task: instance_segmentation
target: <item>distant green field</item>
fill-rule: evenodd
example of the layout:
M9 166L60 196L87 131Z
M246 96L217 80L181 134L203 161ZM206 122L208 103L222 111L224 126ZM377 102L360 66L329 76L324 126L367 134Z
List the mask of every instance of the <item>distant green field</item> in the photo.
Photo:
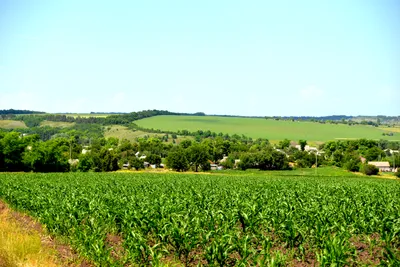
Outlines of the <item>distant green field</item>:
M393 136L384 136L381 134L389 131L374 127L361 125L351 126L340 124L323 124L312 122L299 122L268 120L260 118L238 118L210 116L157 116L148 118L134 122L141 127L172 131L185 130L193 131L202 130L209 130L217 133L221 132L223 133L245 135L254 138L266 138L272 141L281 140L286 138L292 140L304 139L309 141L320 142L337 139L356 139L360 138L375 139L400 140L400 133L395 131Z
M0 128L10 129L19 128L27 128L27 127L24 122L20 121L10 120L0 120Z

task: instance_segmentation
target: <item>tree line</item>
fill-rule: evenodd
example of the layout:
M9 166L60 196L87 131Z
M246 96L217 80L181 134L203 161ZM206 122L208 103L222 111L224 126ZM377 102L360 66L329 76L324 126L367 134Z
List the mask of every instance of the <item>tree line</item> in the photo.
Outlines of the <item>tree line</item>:
M367 173L377 171L367 165L367 161L389 161L391 165L400 166L400 158L398 153L392 152L400 149L400 142L392 142L384 140L377 141L364 139L331 141L322 144L317 151L306 151L307 140L299 140L300 149L294 147L291 141L286 139L273 146L267 139L235 138L227 138L223 135L206 133L199 139L186 139L173 143L168 141L172 137L169 133L161 136L148 136L139 138L134 142L112 138L105 139L102 135L97 133L90 123L81 128L60 130L49 137L34 133L28 134L15 131L0 131L0 171L23 171L46 172L85 171L115 171L125 166L138 170L146 167L146 163L158 167L164 165L168 168L178 171L209 171L212 164L217 164L225 169L236 169L283 170L293 168L308 168L322 165L335 166L351 171L361 171ZM366 162L361 162L364 157Z
M119 114L113 114L106 117L90 116L89 117L73 116L62 114L48 114L43 112L24 110L11 110L0 110L0 119L11 119L24 121L28 127L34 127L39 126L42 121L46 120L51 121L62 122L91 123L105 125L110 125L114 124L121 125L128 125L134 121L155 116L164 115L178 115L205 116L205 112L187 113L182 113L172 112L165 110L146 110L135 112ZM396 124L400 123L400 116L372 116L372 117L336 115L330 116L315 117L303 116L274 116L270 117L252 116L224 115L209 115L211 116L234 117L257 118L261 118L278 120L301 121L309 121L321 123L341 124L354 125L358 124L365 125L377 126L381 124ZM90 114L97 114L93 112Z

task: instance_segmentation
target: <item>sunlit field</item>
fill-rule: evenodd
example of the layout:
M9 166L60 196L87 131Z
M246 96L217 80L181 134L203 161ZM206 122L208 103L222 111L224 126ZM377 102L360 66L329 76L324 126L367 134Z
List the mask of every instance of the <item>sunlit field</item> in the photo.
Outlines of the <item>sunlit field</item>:
M322 168L316 171L247 172L204 174L158 173L72 173L62 174L0 173L0 197L16 209L26 211L45 225L51 235L66 237L72 247L87 259L102 266L151 265L187 266L204 265L235 266L290 266L301 262L307 265L355 265L371 266L381 264L395 264L400 255L400 218L400 183L396 180L370 178L354 175L340 170Z
M361 138L374 139L400 140L400 133L395 131L393 136L381 135L390 131L383 130L376 127L360 125L324 124L313 122L306 122L278 121L271 119L267 120L262 118L237 118L210 116L156 116L136 121L134 122L141 127L172 131L184 130L195 131L200 130L204 131L209 130L217 133L245 135L254 138L266 138L272 141L285 139L294 140L303 139L309 141L320 142L337 139L357 139Z

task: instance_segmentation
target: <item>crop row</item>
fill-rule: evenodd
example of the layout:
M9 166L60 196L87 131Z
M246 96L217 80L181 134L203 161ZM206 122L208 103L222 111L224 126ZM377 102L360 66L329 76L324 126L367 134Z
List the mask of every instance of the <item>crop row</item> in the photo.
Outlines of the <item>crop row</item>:
M396 181L351 177L274 177L258 175L250 176L169 174L123 174L72 173L68 174L0 174L0 197L19 210L27 211L45 225L52 235L67 237L78 252L98 265L158 265L166 263L178 263L186 265L245 266L251 265L268 266L285 266L300 262L325 266L332 264L343 265L366 265L379 264L396 266L399 262L400 250L400 184Z

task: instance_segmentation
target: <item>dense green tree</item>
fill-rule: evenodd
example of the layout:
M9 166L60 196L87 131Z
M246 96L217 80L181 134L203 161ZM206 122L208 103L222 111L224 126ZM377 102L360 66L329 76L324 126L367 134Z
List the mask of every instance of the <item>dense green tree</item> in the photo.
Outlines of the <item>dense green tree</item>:
M118 163L118 159L116 153L112 150L105 148L103 148L100 152L100 167L99 165L100 170L105 172L110 171L115 171L119 169Z
M343 151L339 150L336 150L332 155L331 160L332 164L338 167L342 167L343 163L344 155L343 156Z
M307 141L305 140L299 140L299 144L301 148L302 151L306 150L305 149L306 144L307 146Z
M134 156L130 158L129 162L131 167L136 169L135 170L145 169L144 168L144 161Z
M22 160L23 152L32 144L37 141L39 137L36 135L24 136L17 132L11 132L4 135L2 139L0 140L1 144L4 170L9 171L20 171L24 169L24 164Z
M122 139L121 143L120 141L119 150L120 152L127 151L133 151L135 148L133 144L128 140L126 139Z
M5 169L4 156L4 151L3 153L4 146L2 140L4 137L5 133L4 133L0 131L0 171L4 170Z
M360 169L361 164L361 160L359 156L355 153L349 153L344 155L344 162L343 167L347 170L353 172L358 172Z
M256 161L257 163L256 157L254 153L243 153L240 158L240 161L237 167L239 168L237 169L244 170L254 168L256 167Z
M167 166L172 169L178 171L185 171L189 169L189 162L187 158L186 151L182 148L180 147L175 150L170 152L169 153L166 159Z
M70 164L68 162L68 139L53 139L45 142L41 141L34 144L28 149L23 153L23 161L26 170L38 172L64 172L69 171Z
M315 154L306 152L307 151L296 150L290 158L291 160L296 162L297 167L302 168L307 168L311 167L316 163Z
M278 143L278 148L282 149L289 148L290 144L290 140L289 139L285 139L281 141Z
M117 147L119 143L119 139L115 137L111 137L107 138L107 140L106 147L111 148L115 148Z
M162 160L162 159L159 155L153 154L151 154L146 157L146 161L157 166L157 167L161 164Z
M379 173L379 169L376 166L368 164L363 164L360 169L362 173L363 173L369 176L370 175L377 175Z
M198 144L194 144L188 148L187 155L188 159L190 163L194 168L196 173L197 171L198 173L198 168L201 167L208 169L210 169L205 165L210 165L209 160L210 155L209 155L207 147L204 145Z
M87 154L81 154L78 159L79 159L78 165L77 168L78 171L87 172L91 170L93 170L95 164L94 164L92 155L89 153L85 153Z
M180 146L185 149L191 146L192 145L192 141L188 139L184 139L186 140L182 140L180 143Z
M365 158L369 161L380 160L380 158L385 156L384 152L379 148L377 147L372 147L368 149L365 154Z

